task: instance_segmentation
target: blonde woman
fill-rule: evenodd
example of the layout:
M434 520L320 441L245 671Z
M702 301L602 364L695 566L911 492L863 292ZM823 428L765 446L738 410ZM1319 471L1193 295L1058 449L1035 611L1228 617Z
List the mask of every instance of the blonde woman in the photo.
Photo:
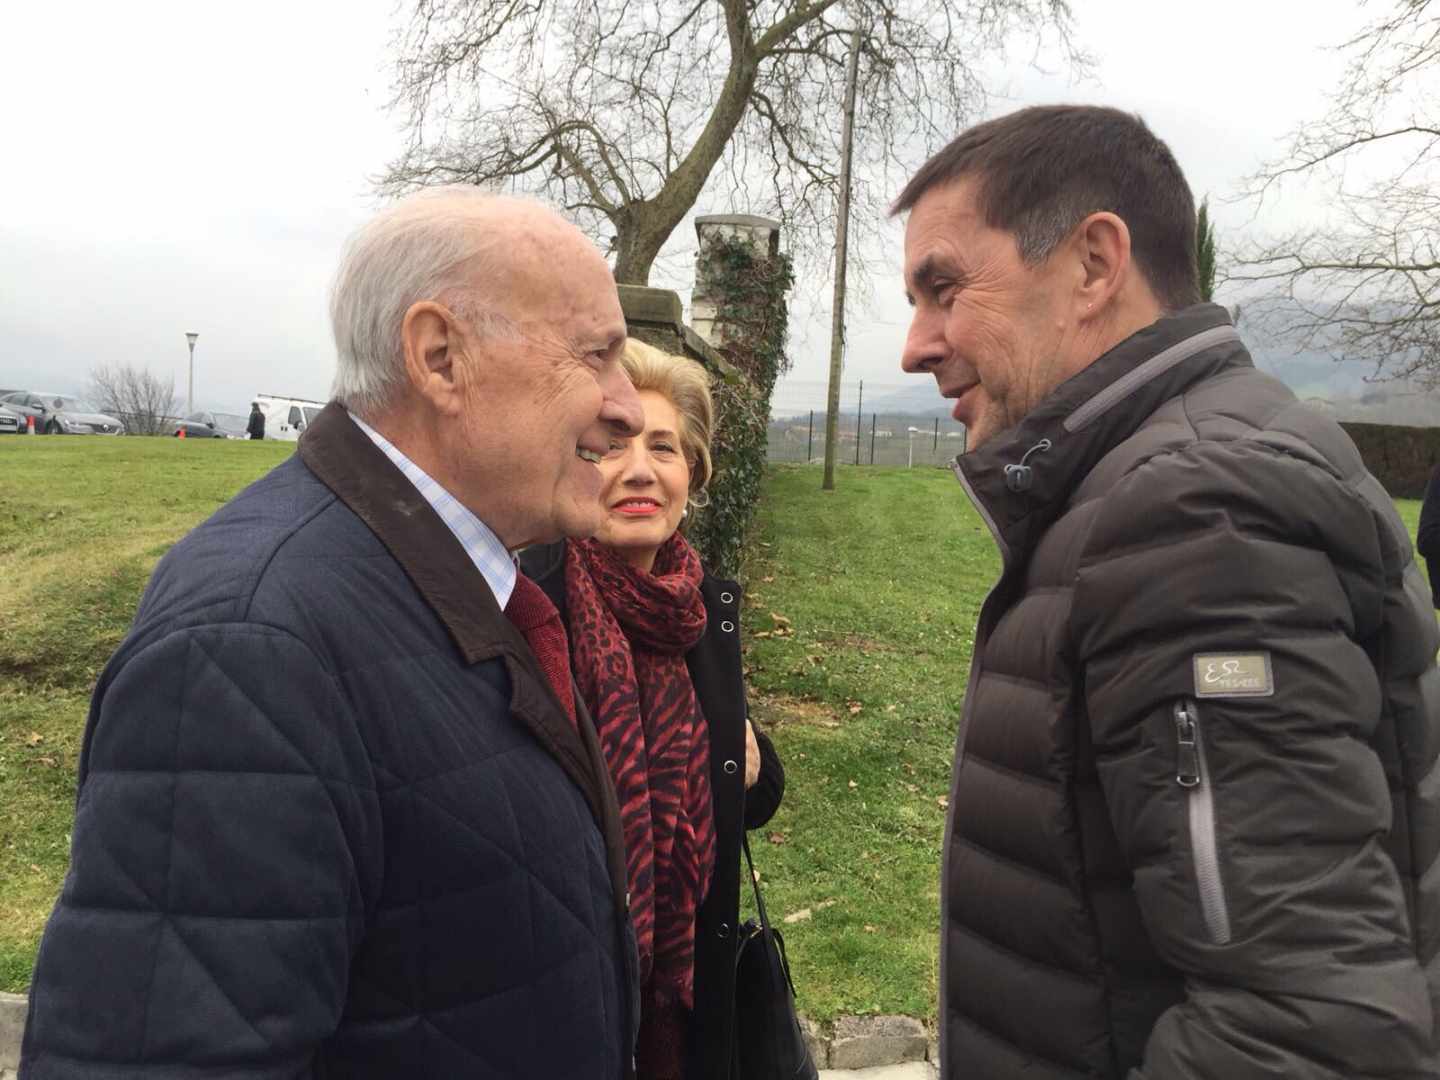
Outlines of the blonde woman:
M679 528L694 505L702 505L712 468L709 443L714 419L708 377L701 365L631 340L621 359L644 408L644 430L636 437L614 440L602 464L604 523L595 538L526 550L521 565L555 603L565 621L575 682L599 736L619 799L626 840L632 909L641 962L642 1015L637 1067L640 1080L728 1080L731 1073L734 983L741 829L764 826L782 799L785 774L771 744L748 720L739 641L740 590L734 582L711 578Z

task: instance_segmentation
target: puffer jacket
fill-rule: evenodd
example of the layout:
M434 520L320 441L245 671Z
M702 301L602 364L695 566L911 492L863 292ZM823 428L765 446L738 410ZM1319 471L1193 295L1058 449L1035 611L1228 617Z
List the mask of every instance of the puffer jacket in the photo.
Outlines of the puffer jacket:
M1440 994L1440 680L1434 661L1440 637L1402 522L1344 433L1253 366L1223 308L1202 304L1161 320L1127 339L1056 390L1014 429L956 461L956 472L998 541L1004 569L981 612L958 739L942 878L941 1046L945 1080L1120 1078L1135 1080L1339 1080L1436 1077Z
M616 1080L631 1073L636 1011L634 939L626 913L623 841L612 787L594 736L569 722L528 648L453 535L409 481L335 404L306 431L296 455L246 490L178 544L155 570L132 629L99 680L83 748L70 872L39 949L20 1071L27 1080L124 1077L393 1080L398 1077Z

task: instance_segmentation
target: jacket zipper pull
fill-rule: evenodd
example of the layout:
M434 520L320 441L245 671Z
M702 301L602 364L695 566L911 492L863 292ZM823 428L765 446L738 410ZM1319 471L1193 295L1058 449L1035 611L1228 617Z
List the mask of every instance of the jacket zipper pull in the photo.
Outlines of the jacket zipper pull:
M1030 490L1033 484L1033 468L1026 463L1033 454L1047 452L1053 445L1050 439L1044 437L1024 454L1019 464L1007 464L1004 468L1003 473L1006 486L1012 493L1020 493Z
M1175 707L1174 715L1177 733L1177 769L1176 780L1179 785L1185 788L1194 788L1200 784L1200 767L1197 746L1198 729L1193 709L1187 702L1178 702Z

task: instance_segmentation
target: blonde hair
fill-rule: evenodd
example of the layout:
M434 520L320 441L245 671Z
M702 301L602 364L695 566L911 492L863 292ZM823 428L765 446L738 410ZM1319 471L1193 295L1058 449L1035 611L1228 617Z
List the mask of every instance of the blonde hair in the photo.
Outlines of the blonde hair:
M630 337L621 353L621 363L636 391L651 391L662 395L675 407L680 420L681 430L678 434L682 452L690 465L690 503L701 508L709 502L705 489L714 472L710 447L714 423L714 410L709 375L702 365L687 357L670 354Z

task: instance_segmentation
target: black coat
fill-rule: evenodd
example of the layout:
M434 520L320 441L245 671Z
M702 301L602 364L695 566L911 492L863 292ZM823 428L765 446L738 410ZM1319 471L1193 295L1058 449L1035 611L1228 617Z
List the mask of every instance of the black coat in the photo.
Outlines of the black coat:
M1432 471L1427 483L1417 530L1416 547L1419 554L1425 558L1430 582L1433 606L1440 608L1440 465Z
M756 735L761 761L759 779L747 792L744 786L745 722L748 713L742 672L739 629L741 590L736 583L705 575L702 586L707 615L706 633L685 658L709 732L717 844L715 868L708 893L697 914L695 984L695 1008L692 1018L688 1080L730 1080L733 1033L734 971L740 883L743 879L740 848L742 830L765 826L780 804L784 789L784 770L769 738L757 728ZM521 556L521 566L546 592L563 615L566 605L564 582L564 543L528 549Z
M1440 637L1402 520L1344 432L1253 366L1223 307L1190 307L1133 334L1040 402L1018 426L958 460L956 469L1001 548L1003 575L982 607L958 739L942 887L941 1056L945 1080L1244 1080L1435 1079L1440 1068L1440 674L1434 661Z
M70 872L39 949L20 1071L29 1080L125 1077L394 1080L398 1077L617 1080L630 1071L638 1008L633 937L626 911L623 837L608 772L593 732L569 723L527 646L456 539L409 481L334 404L304 434L297 454L235 498L166 554L149 584L133 627L98 682L84 742Z
M265 416L259 409L252 409L247 424L247 433L252 440L260 440L264 438L265 430Z

